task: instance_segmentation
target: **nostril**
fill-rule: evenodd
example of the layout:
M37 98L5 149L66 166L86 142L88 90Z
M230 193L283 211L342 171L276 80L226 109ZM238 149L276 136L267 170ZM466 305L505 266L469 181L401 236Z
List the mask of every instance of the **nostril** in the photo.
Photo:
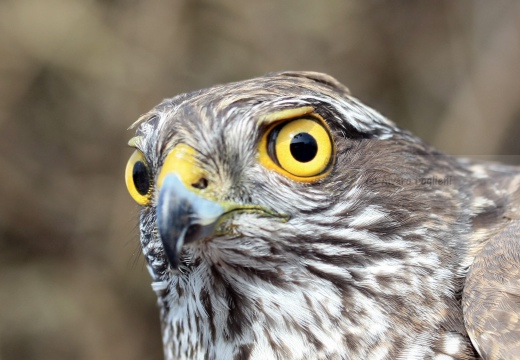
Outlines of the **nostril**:
M195 183L191 184L191 186L200 190L207 188L208 184L208 180L205 178L201 178Z

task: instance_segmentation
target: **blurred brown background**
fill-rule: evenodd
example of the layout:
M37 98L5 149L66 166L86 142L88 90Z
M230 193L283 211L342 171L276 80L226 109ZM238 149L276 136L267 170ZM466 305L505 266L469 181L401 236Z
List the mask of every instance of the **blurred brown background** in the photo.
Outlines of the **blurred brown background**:
M140 115L164 98L217 83L240 80L280 69L325 71L349 86L353 94L443 150L462 155L492 158L518 163L520 131L520 2L516 0L403 1L363 0L208 1L80 0L1 0L0 11L0 359L162 359L158 313L139 245L136 229L138 208L127 194L123 180L123 170L131 151L125 144L132 134L125 129Z

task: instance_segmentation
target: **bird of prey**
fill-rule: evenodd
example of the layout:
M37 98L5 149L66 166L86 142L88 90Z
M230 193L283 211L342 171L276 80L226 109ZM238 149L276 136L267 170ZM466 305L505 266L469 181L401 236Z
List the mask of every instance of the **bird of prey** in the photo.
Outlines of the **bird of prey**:
M140 215L140 239L160 308L165 359L520 359L520 169L512 166L476 162L445 155L352 97L346 87L328 75L312 72L280 72L241 82L220 85L166 99L132 125L136 133L129 143L135 150L126 167L126 184L131 195L142 208Z

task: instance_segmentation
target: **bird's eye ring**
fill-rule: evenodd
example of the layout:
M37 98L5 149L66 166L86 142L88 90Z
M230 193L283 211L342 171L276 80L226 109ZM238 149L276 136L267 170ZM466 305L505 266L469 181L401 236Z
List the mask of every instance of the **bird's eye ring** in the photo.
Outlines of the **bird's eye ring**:
M141 205L147 205L149 202L152 185L152 177L145 157L141 151L135 149L135 151L130 158L127 164L125 172L125 179L128 191L134 200Z
M297 181L311 182L320 179L329 173L333 161L334 145L328 128L325 122L320 118L312 116L305 116L307 117L288 120L276 123L267 131L260 145L260 159L264 166L275 170Z

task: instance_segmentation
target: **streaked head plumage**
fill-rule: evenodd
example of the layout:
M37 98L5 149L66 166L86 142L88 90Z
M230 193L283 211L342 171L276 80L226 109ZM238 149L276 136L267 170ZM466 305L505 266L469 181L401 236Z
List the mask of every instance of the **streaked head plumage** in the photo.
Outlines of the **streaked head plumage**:
M416 343L430 329L461 327L460 308L453 296L460 288L463 261L453 261L467 252L461 240L467 228L459 219L466 215L461 205L465 183L460 181L441 188L426 187L417 179L448 176L464 178L469 172L457 159L445 156L352 97L344 86L328 75L310 72L283 72L237 83L216 86L165 100L131 126L137 130L131 143L139 154L127 167L127 184L143 208L141 218L141 242L161 303L165 352L168 358L189 358L208 353L210 358L241 357L323 358L348 353L353 358L380 356L395 357L414 345L420 357L427 357L449 340L460 356L471 356L465 330L439 332L434 339Z

